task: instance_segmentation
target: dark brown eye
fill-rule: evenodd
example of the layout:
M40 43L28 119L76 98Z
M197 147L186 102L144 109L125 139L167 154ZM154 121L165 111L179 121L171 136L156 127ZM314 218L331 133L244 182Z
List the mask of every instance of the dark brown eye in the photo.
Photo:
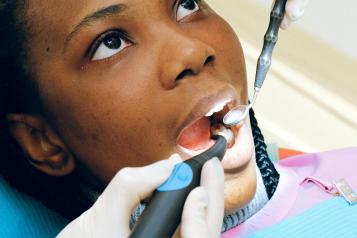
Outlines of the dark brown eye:
M119 49L121 47L122 43L122 39L119 38L121 37L116 36L112 36L114 35L106 37L103 41L104 45L108 47L110 49L114 49L112 50Z
M118 53L122 50L130 45L130 43L125 40L124 39L118 32L113 32L111 33L110 33L105 36L100 40L99 45L95 51L92 58L92 61L95 61L104 59L109 58L114 55Z
M193 0L182 0L181 2L180 0L180 5L184 8L188 10L194 10L196 6L196 2Z
M198 4L195 0L180 0L178 6L177 12L176 15L177 21L181 21L181 20L199 10L200 8Z

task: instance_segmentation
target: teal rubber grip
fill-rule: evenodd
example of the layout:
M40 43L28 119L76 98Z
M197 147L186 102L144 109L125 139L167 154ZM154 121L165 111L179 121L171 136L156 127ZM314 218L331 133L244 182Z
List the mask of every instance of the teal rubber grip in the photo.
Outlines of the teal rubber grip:
M161 186L157 188L157 191L161 192L179 190L189 186L193 178L193 173L191 168L188 164L184 163L180 163L175 166L173 171L171 175Z

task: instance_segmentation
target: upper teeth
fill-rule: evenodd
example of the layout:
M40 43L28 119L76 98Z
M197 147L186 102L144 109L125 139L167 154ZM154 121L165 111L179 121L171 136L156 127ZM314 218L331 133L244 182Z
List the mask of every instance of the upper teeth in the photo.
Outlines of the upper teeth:
M212 116L213 114L222 110L223 110L223 109L228 102L230 102L230 100L227 100L214 106L214 108L209 111L205 116L208 117Z

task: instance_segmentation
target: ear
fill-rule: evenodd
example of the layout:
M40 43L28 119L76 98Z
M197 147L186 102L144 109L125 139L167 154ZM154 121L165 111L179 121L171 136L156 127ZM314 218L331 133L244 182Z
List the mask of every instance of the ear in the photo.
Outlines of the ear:
M52 176L64 176L69 174L75 169L75 161L73 156L69 152L64 144L57 134L47 122L45 119L40 116L16 114L9 114L7 117L11 134L21 147L25 155L33 166L45 173Z

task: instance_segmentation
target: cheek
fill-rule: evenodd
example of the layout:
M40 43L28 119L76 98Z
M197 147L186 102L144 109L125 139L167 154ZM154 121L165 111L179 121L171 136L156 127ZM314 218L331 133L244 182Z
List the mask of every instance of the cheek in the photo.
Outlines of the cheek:
M132 71L127 79L132 81L135 86L127 82L124 88L118 81L118 76L108 74L99 81L87 76L84 81L60 80L53 80L51 93L43 100L49 103L45 106L50 113L55 126L64 142L74 154L78 158L89 168L95 168L94 174L103 180L108 181L121 167L140 166L164 158L168 153L170 145L164 142L169 141L165 133L158 133L159 128L170 128L161 125L160 121L167 119L158 112L151 110L157 102L149 95L145 95L144 90L160 95L158 88L144 82L137 84L134 79L142 77L138 74L134 76Z
M237 92L240 97L241 101L247 102L247 86L246 69L244 56L242 48L239 40L237 36L231 26L224 20L220 17L216 16L214 20L210 24L210 34L209 38L211 42L211 44L215 46L217 57L216 63L219 68L224 72L229 73L229 82L236 88Z

